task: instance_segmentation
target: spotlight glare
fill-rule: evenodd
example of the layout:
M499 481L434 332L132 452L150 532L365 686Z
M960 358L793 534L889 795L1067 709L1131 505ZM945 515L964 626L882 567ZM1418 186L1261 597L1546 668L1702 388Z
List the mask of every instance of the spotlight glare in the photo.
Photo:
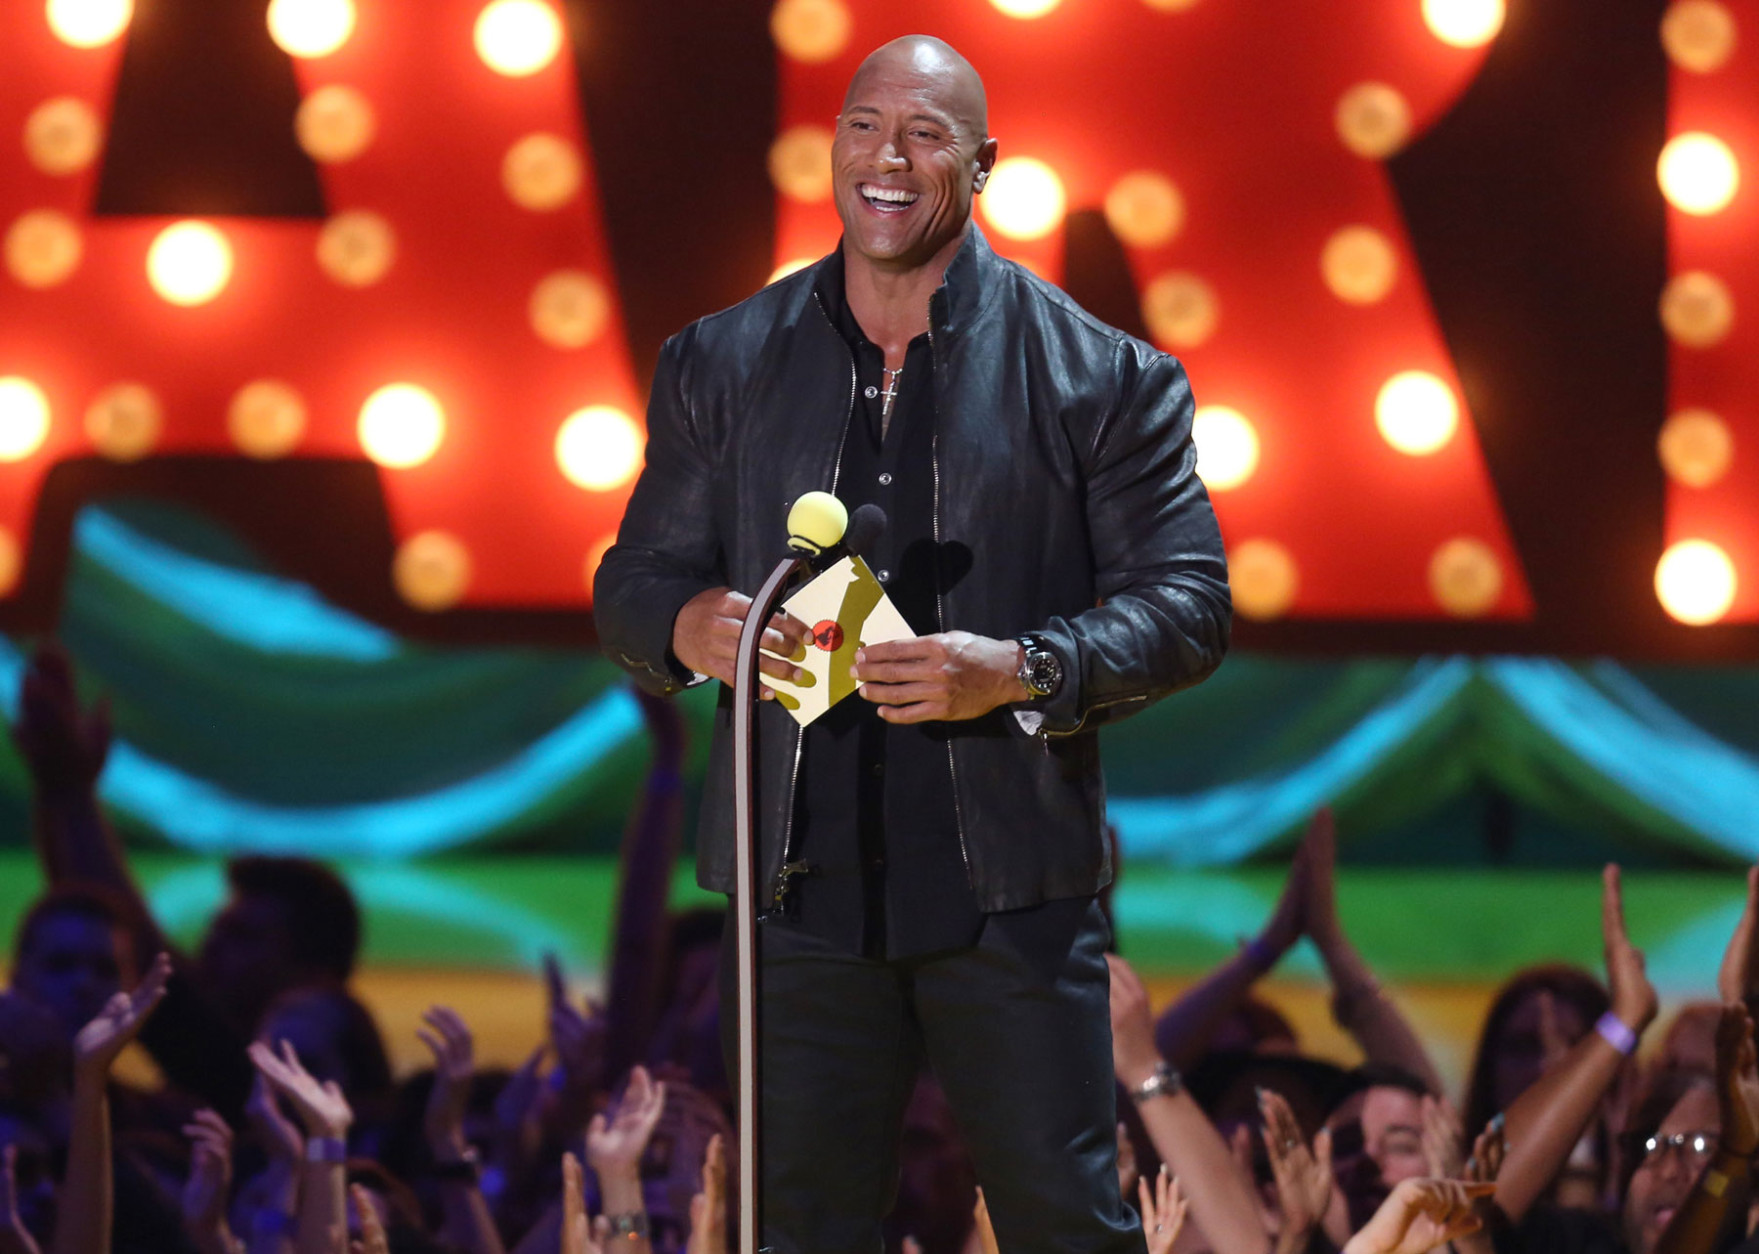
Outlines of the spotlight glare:
M377 464L391 468L409 468L427 461L438 448L444 438L446 422L444 411L430 391L412 384L393 383L374 392L363 405L358 419L358 437L367 456Z
M620 487L634 477L641 465L645 442L642 432L630 416L614 406L596 405L581 409L567 418L558 431L555 442L555 457L564 476L577 486L590 491L607 491Z
M291 57L319 58L337 51L352 36L356 22L354 0L271 0L267 14L268 29L274 42Z
M479 57L492 70L507 77L526 77L543 69L555 59L563 44L563 28L554 10L541 0L495 0L481 11L474 26L474 44Z
M1380 389L1375 406L1376 423L1384 439L1396 450L1414 456L1430 455L1448 443L1458 427L1458 405L1451 389L1440 377L1421 371L1407 371L1394 376Z
M1063 222L1066 198L1062 181L1049 165L1033 157L1013 157L996 163L980 197L985 216L998 233L1015 240L1034 240L1048 235Z
M1432 34L1443 43L1459 48L1475 48L1487 43L1497 35L1505 19L1505 0L1423 0L1423 17Z
M31 380L17 376L0 377L0 462L20 461L36 452L45 441L50 427L50 409L48 401L41 389Z
M1720 620L1734 603L1738 582L1734 565L1724 550L1713 543L1700 539L1686 539L1669 546L1657 564L1654 581L1657 597L1668 614L1680 622L1695 626L1706 625Z
M1199 407L1193 419L1192 437L1198 451L1197 470L1204 484L1212 490L1227 490L1240 486L1252 477L1259 461L1260 445L1255 429L1245 416L1230 407L1213 405Z
M133 14L133 0L47 0L46 15L49 25L56 37L69 46L84 49L96 48L111 42L127 29Z
M1657 167L1658 181L1668 202L1681 211L1698 216L1715 214L1728 206L1738 190L1740 179L1739 165L1733 153L1721 139L1704 132L1688 132L1672 138L1663 148Z
M1005 15L1020 19L1034 19L1045 15L1058 7L1062 0L989 0L994 8Z
M234 268L233 252L227 238L216 227L204 222L188 220L168 226L157 236L148 251L147 268L150 283L159 296L171 304L192 307L210 302L228 285Z

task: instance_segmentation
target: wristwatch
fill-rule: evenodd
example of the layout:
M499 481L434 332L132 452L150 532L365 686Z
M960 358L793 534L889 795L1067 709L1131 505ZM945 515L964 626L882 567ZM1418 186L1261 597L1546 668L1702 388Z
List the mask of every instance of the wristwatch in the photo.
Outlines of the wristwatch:
M1134 1104L1140 1105L1159 1095L1174 1096L1183 1089L1182 1076L1164 1060L1157 1064L1152 1075L1140 1085L1130 1091L1129 1095Z
M1031 634L1023 634L1015 638L1024 650L1017 674L1018 680L1034 700L1046 698L1055 694L1061 685L1063 672L1061 660L1038 637Z

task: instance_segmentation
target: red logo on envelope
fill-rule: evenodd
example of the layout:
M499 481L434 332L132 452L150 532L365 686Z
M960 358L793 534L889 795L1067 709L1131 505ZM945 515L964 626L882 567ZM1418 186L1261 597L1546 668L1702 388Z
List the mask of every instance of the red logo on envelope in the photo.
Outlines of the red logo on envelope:
M825 620L818 623L812 630L812 642L818 648L826 652L835 652L842 645L844 638L843 628L834 620Z

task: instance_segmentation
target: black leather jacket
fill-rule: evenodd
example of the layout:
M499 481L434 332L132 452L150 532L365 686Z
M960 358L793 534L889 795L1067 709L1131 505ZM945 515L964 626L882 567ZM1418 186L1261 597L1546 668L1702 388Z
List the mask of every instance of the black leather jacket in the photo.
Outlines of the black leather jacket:
M994 253L974 223L930 305L935 421L935 522L941 582L940 627L1004 639L1032 631L1062 660L1064 682L1042 705L1041 734L1028 734L1008 706L973 721L942 723L965 862L981 909L991 913L1099 891L1111 878L1096 727L1210 675L1225 653L1232 618L1223 547L1206 491L1195 473L1191 388L1177 360L1089 316L1058 289ZM691 680L669 649L675 614L692 595L723 584L752 594L785 552L787 507L805 491L836 489L844 430L854 407L855 365L816 295L815 265L683 330L662 348L649 405L647 463L595 583L596 618L604 651L653 693L675 692ZM776 703L759 707L759 868L772 885L787 853L799 759L800 729ZM706 889L734 889L730 692L722 690L700 823L697 879Z

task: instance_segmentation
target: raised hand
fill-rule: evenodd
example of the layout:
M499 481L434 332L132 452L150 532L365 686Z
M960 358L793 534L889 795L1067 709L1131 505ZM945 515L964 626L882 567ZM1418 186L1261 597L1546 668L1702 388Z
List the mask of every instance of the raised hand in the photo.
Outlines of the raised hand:
M1184 1225L1189 1204L1182 1194L1178 1181L1163 1163L1153 1191L1145 1178L1138 1181L1139 1203L1149 1254L1170 1254Z
M272 1163L296 1164L302 1161L304 1153L304 1137L295 1123L285 1117L266 1077L259 1071L254 1081L245 1109L246 1116Z
M561 1235L561 1254L604 1254L608 1229L601 1215L598 1225L590 1225L585 1209L584 1182L580 1161L571 1153L566 1153L563 1162L563 1219Z
M471 1032L461 1017L449 1007L433 1006L422 1016L427 1028L417 1028L417 1034L434 1056L434 1078L424 1116L424 1129L430 1146L436 1154L458 1154L465 1148L464 1121L475 1073Z
M1311 1232L1322 1222L1331 1203L1335 1185L1331 1154L1331 1131L1321 1130L1310 1149L1285 1098L1268 1089L1259 1092L1260 1109L1264 1122L1262 1134L1271 1165L1283 1225L1275 1248L1279 1252L1305 1249Z
M639 1175L639 1165L664 1108L666 1084L652 1080L646 1068L639 1065L633 1068L626 1088L610 1120L603 1114L595 1115L586 1133L586 1159L602 1180L606 1175L627 1176Z
M1633 1032L1641 1033L1655 1018L1658 1008L1658 995L1647 977L1644 956L1630 942L1624 917L1620 868L1615 864L1608 864L1603 873L1602 930L1612 1012Z
M1457 1113L1446 1097L1437 1098L1426 1095L1421 1100L1422 1144L1428 1174L1433 1177L1447 1179L1459 1178L1464 1168L1463 1155L1463 1126Z
M607 1036L606 1017L596 1008L588 1005L589 1014L584 1014L570 1003L560 964L553 954L546 954L544 960L545 981L548 992L548 1018L551 1044L569 1087L577 1091L598 1089L602 1084Z
M1342 936L1342 929L1336 905L1336 832L1334 815L1329 807L1323 807L1312 816L1301 848L1306 860L1305 881L1307 891L1304 920L1307 932L1321 948Z
M1493 1194L1494 1184L1470 1184L1463 1181L1416 1178L1400 1182L1368 1223L1345 1246L1342 1254L1425 1254L1441 1245L1479 1230L1483 1224L1475 1206L1476 1200Z
M18 721L11 734L39 792L51 795L89 792L103 768L113 736L108 702L100 700L82 712L75 688L73 668L65 652L57 644L40 645L22 679Z
M1463 1176L1469 1183L1487 1183L1494 1184L1499 1176L1506 1153L1506 1145L1501 1118L1492 1119L1474 1141L1471 1156L1465 1165Z
M724 1138L718 1133L709 1141L701 1172L701 1190L693 1197L690 1208L690 1232L685 1254L727 1254L726 1234L728 1211L727 1176Z
M15 1145L6 1144L0 1152L0 1254L41 1254L38 1245L25 1227L19 1210L16 1182L16 1164L17 1150Z
M1725 1004L1744 1000L1754 989L1755 980L1759 980L1759 865L1747 870L1747 893L1743 910L1723 957L1718 973L1717 988L1719 997Z
M76 1077L100 1078L106 1076L115 1060L125 1047L137 1037L147 1018L162 999L171 973L171 963L168 955L161 953L154 960L146 975L132 992L116 994L93 1020L80 1029L73 1046Z
M361 1239L352 1243L351 1254L391 1254L388 1236L372 1198L363 1186L356 1184L350 1187L349 1193L359 1220Z
M1153 1075L1161 1060L1155 1041L1148 994L1139 977L1123 959L1109 953L1106 958L1110 971L1110 1007L1115 1075L1127 1088L1135 1089Z
M1716 1041L1718 1102L1721 1113L1721 1146L1728 1153L1749 1157L1759 1151L1759 1051L1755 1048L1753 1021L1744 1003L1737 1001L1724 1006L1718 1025Z
M228 1250L232 1243L227 1217L227 1206L232 1178L233 1133L228 1124L212 1109L196 1112L192 1122L181 1129L192 1145L191 1169L182 1194L182 1211L185 1226L204 1250Z
M320 1082L305 1070L290 1042L283 1040L279 1057L264 1041L253 1042L249 1048L250 1057L260 1073L279 1095L291 1103L307 1135L344 1141L352 1122L352 1109L335 1081Z

